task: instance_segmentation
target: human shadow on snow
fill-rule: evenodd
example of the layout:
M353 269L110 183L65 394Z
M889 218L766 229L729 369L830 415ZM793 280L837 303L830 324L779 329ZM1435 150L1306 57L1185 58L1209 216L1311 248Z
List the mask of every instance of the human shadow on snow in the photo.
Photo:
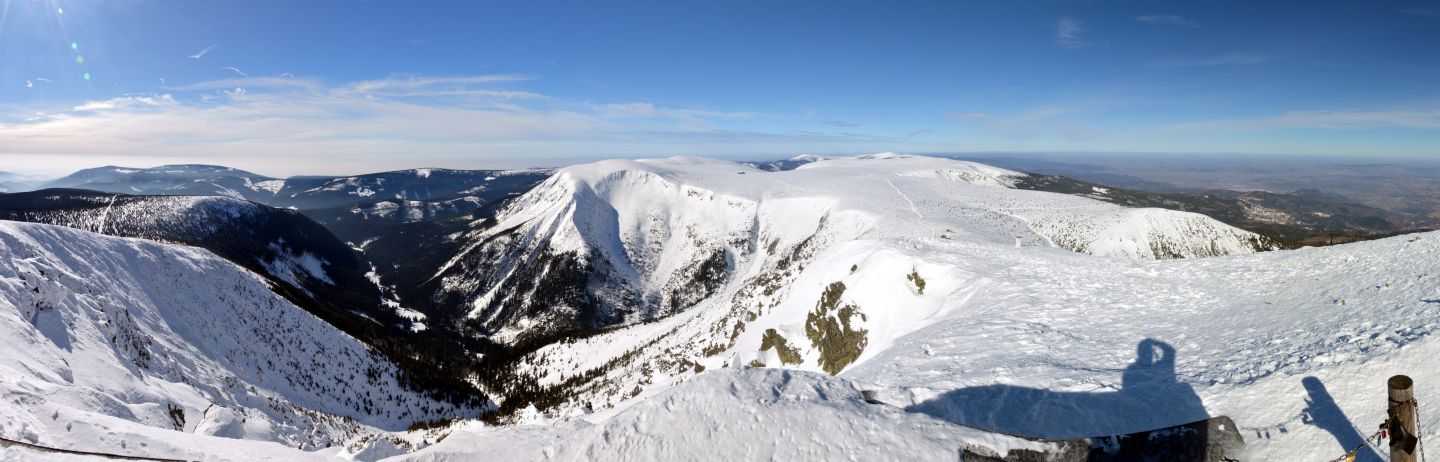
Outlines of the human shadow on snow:
M1304 377L1302 384L1308 394L1302 416L1302 423L1315 426L1328 432L1336 439L1341 448L1339 453L1347 452L1365 443L1365 438L1338 406L1323 383L1317 377ZM1383 460L1368 443L1359 449L1354 460L1358 462L1378 461Z
M928 401L910 406L906 410L926 414L960 425L1003 433L1049 439L1068 439L1132 433L1157 429L1209 419L1202 402L1191 386L1178 380L1175 370L1175 348L1159 340L1146 339L1138 343L1136 360L1124 370L1120 390L1101 392L1064 392L1008 385L990 385L953 390Z

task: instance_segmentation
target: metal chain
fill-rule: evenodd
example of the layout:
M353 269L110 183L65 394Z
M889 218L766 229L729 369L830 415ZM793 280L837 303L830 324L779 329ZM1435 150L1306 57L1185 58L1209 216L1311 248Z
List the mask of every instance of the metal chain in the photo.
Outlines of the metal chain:
M1368 437L1360 444L1338 457L1326 462L1340 462L1344 461L1353 454L1356 454L1362 448L1370 444L1373 439L1377 445L1388 428L1388 419L1387 422L1381 424L1380 429L1375 433Z
M1422 420L1420 414L1418 403L1413 397L1410 402L1414 409L1416 425L1416 434L1420 458L1421 462L1425 462L1425 458L1423 446L1423 431L1421 428L1421 424Z

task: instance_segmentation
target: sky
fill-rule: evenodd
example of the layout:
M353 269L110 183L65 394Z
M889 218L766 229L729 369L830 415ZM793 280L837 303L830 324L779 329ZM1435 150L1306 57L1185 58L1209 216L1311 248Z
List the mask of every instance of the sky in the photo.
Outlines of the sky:
M751 159L889 151L923 153L1010 152L1110 152L1164 155L1219 153L1440 158L1440 2L1357 1L1245 2L1115 1L603 1L235 0L0 0L0 171L55 174L100 165L222 164L272 175L357 173L410 167L495 168L554 165L595 158L688 155Z

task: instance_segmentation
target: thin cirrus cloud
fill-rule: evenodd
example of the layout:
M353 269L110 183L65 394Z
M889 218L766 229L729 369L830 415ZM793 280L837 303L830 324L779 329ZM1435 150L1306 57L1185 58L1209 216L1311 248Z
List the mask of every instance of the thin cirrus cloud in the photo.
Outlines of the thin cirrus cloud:
M1165 14L1150 14L1138 16L1133 19L1137 22L1151 24L1165 25L1181 27L1199 27L1199 22L1174 14L1163 13Z
M1270 60L1266 55L1251 53L1229 53L1220 56L1202 57L1185 57L1159 58L1151 60L1149 64L1151 67L1170 68L1203 67L1233 65L1249 65L1265 63Z
M1434 8L1408 8L1396 10L1399 13L1412 16L1416 16L1434 18L1440 18L1440 9Z
M948 119L972 125L980 132L1013 140L1027 140L1048 137L1052 135L1068 141L1090 140L1099 137L1098 133L1086 126L1068 119L1064 116L1075 114L1080 111L1073 108L1057 106L1048 106L1013 115L996 115L984 113L953 113L945 115Z
M1056 29L1056 43L1058 47L1069 49L1077 49L1089 46L1090 44L1084 37L1086 30L1083 21L1069 17L1063 17L1057 22Z
M1290 129L1356 130L1391 128L1429 130L1440 129L1440 108L1421 108L1417 109L1356 109L1292 111L1267 117L1218 120L1170 125L1172 130L1202 132L1247 132Z
M602 103L567 100L507 87L534 77L511 75L451 77L406 77L337 83L299 78L236 78L167 87L164 94L134 95L77 104L39 116L33 111L0 119L0 161L21 160L47 165L67 158L80 165L99 159L125 159L152 164L178 159L245 166L278 173L323 173L347 169L361 171L378 167L429 164L471 166L502 157L538 164L537 158L566 156L711 155L730 151L854 150L857 143L875 142L875 137L755 130L750 122L773 116L763 113L692 107L670 107L647 102Z

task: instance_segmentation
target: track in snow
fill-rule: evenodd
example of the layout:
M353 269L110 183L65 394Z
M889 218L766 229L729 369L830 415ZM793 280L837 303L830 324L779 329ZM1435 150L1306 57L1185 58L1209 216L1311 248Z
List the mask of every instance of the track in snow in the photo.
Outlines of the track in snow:
M893 181L886 179L885 181L901 198L905 200L913 213L919 218L923 219L924 217L922 213L918 209L913 201L893 183Z
M100 216L97 222L95 233L104 234L104 227L108 219L108 216L118 195L112 195L105 209Z

